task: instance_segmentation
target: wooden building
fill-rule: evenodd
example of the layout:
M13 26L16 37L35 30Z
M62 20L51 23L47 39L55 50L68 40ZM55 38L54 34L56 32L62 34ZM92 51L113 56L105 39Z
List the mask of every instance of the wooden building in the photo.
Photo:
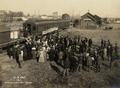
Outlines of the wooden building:
M94 29L99 28L102 24L102 22L101 17L97 16L98 15L93 15L89 12L88 12L82 16L81 17L80 23L80 27L84 29Z

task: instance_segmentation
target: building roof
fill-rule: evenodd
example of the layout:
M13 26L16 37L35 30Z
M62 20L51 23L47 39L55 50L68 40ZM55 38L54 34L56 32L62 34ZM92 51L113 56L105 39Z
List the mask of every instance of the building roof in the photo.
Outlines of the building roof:
M99 15L94 15L89 12L88 12L82 16L81 15L81 19L88 18L97 23L99 21L101 21L101 17L97 16Z

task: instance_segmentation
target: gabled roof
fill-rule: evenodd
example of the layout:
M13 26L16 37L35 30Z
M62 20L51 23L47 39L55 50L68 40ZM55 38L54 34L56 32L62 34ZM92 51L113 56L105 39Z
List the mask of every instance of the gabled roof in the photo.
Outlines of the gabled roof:
M87 17L88 18L95 22L101 21L101 17L97 16L98 15L93 15L89 12L88 12L82 16L80 17L83 19Z
M94 15L95 19L100 20L101 20L101 17L97 16L99 15Z

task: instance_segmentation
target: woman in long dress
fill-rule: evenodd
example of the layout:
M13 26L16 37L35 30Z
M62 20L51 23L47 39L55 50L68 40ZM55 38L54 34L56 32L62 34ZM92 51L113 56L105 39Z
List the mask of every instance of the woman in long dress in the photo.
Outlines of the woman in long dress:
M43 46L40 50L40 57L39 62L45 62L46 54L46 48Z

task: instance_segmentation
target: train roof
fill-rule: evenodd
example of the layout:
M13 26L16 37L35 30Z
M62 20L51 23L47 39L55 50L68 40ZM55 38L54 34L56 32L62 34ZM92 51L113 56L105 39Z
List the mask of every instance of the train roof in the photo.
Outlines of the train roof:
M40 19L30 18L32 19L29 19L23 23L26 24L37 24L35 25L40 24L46 24L59 22L71 21L69 20L57 19Z

